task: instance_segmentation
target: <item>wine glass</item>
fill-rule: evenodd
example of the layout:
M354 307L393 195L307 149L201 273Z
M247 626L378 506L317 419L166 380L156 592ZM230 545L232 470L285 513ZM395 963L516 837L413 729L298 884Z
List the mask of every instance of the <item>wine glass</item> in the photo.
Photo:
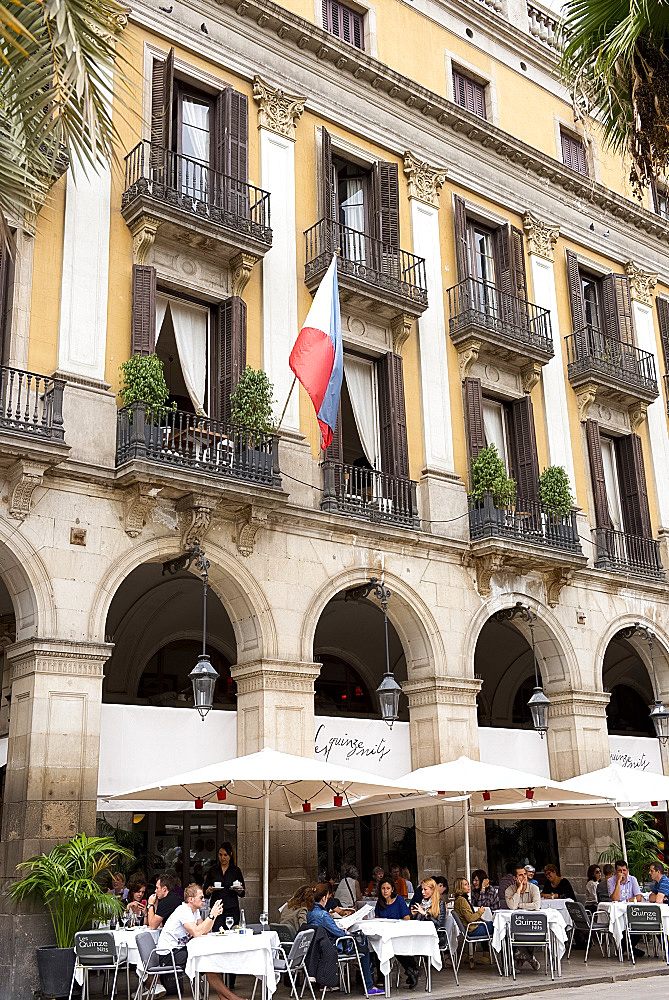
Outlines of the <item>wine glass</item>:
M234 918L231 916L227 916L225 920L226 928L227 926L228 931L231 931L234 925Z
M268 915L265 911L261 912L259 917L259 921L264 932L267 929L268 921Z

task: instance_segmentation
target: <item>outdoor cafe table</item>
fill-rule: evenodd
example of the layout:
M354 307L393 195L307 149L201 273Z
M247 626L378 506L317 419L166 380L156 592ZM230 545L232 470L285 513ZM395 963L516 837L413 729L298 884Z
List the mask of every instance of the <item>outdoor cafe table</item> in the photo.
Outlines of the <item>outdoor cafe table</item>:
M426 921L378 918L367 918L355 924L355 929L362 931L371 945L379 960L380 969L385 978L386 999L390 996L391 985L390 966L392 958L398 955L415 957L426 956L426 991L431 992L431 966L440 971L442 964L438 938L433 922Z
M505 946L508 936L511 917L512 913L534 914L538 911L501 909L496 911L493 916L493 931L492 946L496 952L503 953L504 959L505 975L510 975L511 971L507 964L507 952ZM554 940L554 953L557 960L557 975L561 977L561 961L565 951L567 939L567 928L560 909L541 906L547 917L549 930Z
M262 979L264 1000L275 992L278 978L274 970L273 961L273 950L280 945L278 934L274 931L265 931L257 934L239 934L235 932L211 933L191 939L187 944L188 957L185 970L187 976L193 983L194 1000L199 1000L199 987L200 973L215 972L223 975L228 974L249 975Z
M623 952L621 946L625 930L628 902L600 902L598 909L608 913L609 924L609 928L619 949L619 955L621 962L623 959ZM665 904L660 904L663 928L665 935L669 935L669 905Z
M136 944L136 936L140 933L150 933L156 943L160 930L152 930L147 926L140 926L132 928L118 928L113 931L116 947L127 948L127 965L135 967L139 977L143 968L140 956ZM83 969L77 965L75 972L75 978L80 986L83 982ZM109 930L104 927L100 930Z
M574 901L570 898L568 899L541 899L541 909L554 909L560 912L564 920L567 930L573 924L565 903Z

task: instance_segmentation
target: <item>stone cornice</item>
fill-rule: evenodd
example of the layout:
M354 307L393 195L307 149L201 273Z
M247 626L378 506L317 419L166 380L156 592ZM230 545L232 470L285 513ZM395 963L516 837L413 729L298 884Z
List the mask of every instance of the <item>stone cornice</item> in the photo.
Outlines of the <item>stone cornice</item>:
M52 639L25 639L6 647L4 652L8 663L12 665L12 681L35 673L44 674L70 675L102 678L104 664L112 653L113 644L103 643L92 643Z
M421 707L437 704L466 706L471 707L476 704L476 698L481 688L483 681L477 678L440 677L402 682L402 689L408 700L410 708Z
M549 714L551 718L580 716L578 717L605 717L606 709L611 695L607 692L594 692L582 690L566 691L555 693L549 691L550 705Z
M237 685L237 694L242 696L262 691L282 691L307 694L313 694L315 681L321 670L321 663L264 660L232 666L231 674Z

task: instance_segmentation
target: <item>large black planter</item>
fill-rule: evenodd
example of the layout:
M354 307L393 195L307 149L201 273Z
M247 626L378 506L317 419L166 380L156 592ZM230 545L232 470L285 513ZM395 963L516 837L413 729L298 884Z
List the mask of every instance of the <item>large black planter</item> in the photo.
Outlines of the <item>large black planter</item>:
M55 946L37 947L36 952L37 962L40 978L41 990L45 998L54 998L67 997L69 993L75 964L75 953L73 948L59 948Z

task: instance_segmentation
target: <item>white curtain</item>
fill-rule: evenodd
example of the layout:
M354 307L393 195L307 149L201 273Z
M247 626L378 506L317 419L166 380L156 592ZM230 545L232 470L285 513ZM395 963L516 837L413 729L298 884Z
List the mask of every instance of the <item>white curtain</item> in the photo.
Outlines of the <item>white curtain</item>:
M182 119L184 128L188 131L187 142L189 149L188 155L208 164L209 160L209 109L200 102L194 101L185 97L182 102Z
M167 297L157 292L156 297L156 324L155 343L157 347L169 302Z
M373 468L378 468L378 446L376 400L373 365L354 357L346 356L344 363L344 372L357 430L365 456Z
M190 397L196 412L203 412L206 382L207 336L207 313L181 300L171 299L170 309L177 348L184 380Z
M494 444L499 456L505 464L508 471L508 460L507 456L505 428L503 410L500 404L483 399L483 418L485 438L487 447Z
M601 449L609 512L614 529L619 531L622 527L622 515L619 495L617 465L615 455L615 445L612 439L601 437Z
M345 232L345 255L348 260L363 262L365 258L365 239L364 235L365 227L364 193L361 179L351 179L345 181L346 191L346 198L341 204L341 210L344 221L344 225L355 232Z

